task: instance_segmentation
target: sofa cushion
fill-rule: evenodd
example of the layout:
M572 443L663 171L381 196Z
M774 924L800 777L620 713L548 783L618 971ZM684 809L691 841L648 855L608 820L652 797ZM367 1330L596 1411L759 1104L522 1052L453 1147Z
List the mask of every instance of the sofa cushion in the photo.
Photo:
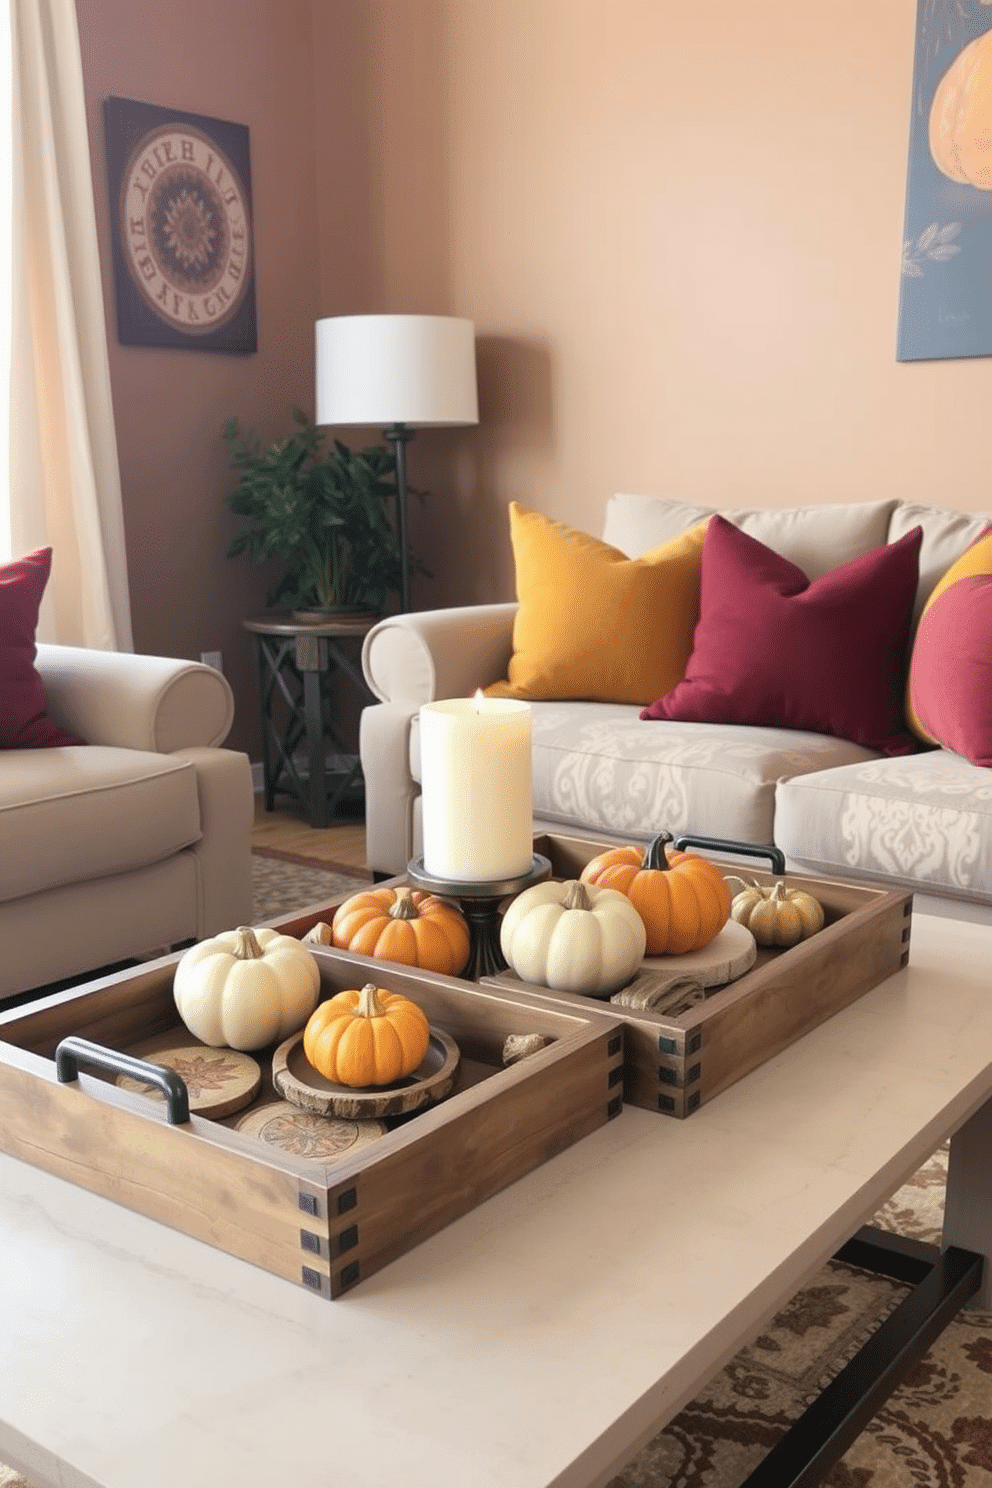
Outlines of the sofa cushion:
M912 649L907 690L907 716L911 729L926 742L942 745L977 765L992 766L992 526L971 545L935 586L922 612Z
M878 759L782 780L776 789L776 840L792 867L821 873L867 878L992 904L992 773L941 749L896 759Z
M126 871L164 859L201 838L196 769L193 762L141 751L99 746L11 751L0 754L0 901Z
M586 702L540 702L532 704L534 816L544 821L644 840L664 829L762 844L772 842L775 786L780 777L875 758L861 747L826 736L785 730L675 723L652 729L640 722L636 707ZM414 780L420 781L419 730L413 722L410 767Z
M909 753L915 746L904 728L903 701L910 624L915 593L920 530L916 528L897 543L872 550L812 581L795 565L717 515L709 523L702 558L701 612L684 681L644 710L642 718L794 728L832 734L889 754Z
M629 557L637 557L707 520L717 509L711 506L635 494L618 493L610 497L606 507L602 536L604 542L618 549Z
M40 748L83 743L82 739L69 733L48 716L45 688L34 664L36 655L35 638L40 606L51 568L52 548L45 547L0 567L0 749Z
M513 650L506 679L486 687L488 696L523 699L577 699L644 704L682 678L699 609L699 570L705 527L700 525L634 560L596 538L511 502L510 524L519 606L513 622Z
M4 952L0 967L0 997L59 979L89 972L97 976L102 968L130 957L139 958L204 934L197 910L202 887L196 852L184 851L144 868L72 884L55 889L0 902L0 942Z
M724 518L792 562L813 579L888 541L891 518L898 502L887 501L852 504L831 504L809 507L720 509ZM602 539L634 557L713 515L715 508L648 496L618 493L607 502Z
M916 612L918 616L937 583L951 566L982 533L992 520L992 514L966 513L899 501L895 503L887 540L896 541L918 525L923 533L919 561L919 577Z
M889 526L895 502L883 501L793 508L763 508L728 510L723 514L735 527L768 546L802 570L811 581L887 543L889 539Z

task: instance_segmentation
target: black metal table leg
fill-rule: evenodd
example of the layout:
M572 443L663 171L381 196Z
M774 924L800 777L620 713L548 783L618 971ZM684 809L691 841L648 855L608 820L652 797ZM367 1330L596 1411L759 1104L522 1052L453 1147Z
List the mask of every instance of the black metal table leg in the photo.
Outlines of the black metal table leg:
M837 1253L836 1259L916 1284L843 1369L817 1397L743 1483L741 1488L816 1488L946 1326L982 1283L983 1256L953 1246L943 1251L866 1227Z
M313 828L324 828L328 820L324 733L324 678L328 671L329 664L326 640L320 637L299 635L296 640L296 665L303 682L303 706L308 762L308 821Z

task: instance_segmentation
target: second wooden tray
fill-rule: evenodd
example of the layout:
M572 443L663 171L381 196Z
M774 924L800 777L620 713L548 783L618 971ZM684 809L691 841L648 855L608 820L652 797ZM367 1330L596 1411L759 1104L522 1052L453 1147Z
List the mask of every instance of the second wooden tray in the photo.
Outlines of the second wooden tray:
M624 1101L671 1116L684 1117L905 965L908 961L913 894L839 880L813 879L786 873L788 886L807 890L821 900L827 917L822 931L788 950L758 950L753 968L680 1014L667 1016L650 1009L633 1009L523 983L509 972L483 979L483 984L509 991L525 988L571 1008L583 1006L597 1013L622 1017L626 1026ZM535 850L550 858L555 878L574 878L605 845L588 839L545 834L535 837ZM773 883L777 875L748 867L748 875L763 885ZM720 863L726 874L740 873L740 864Z

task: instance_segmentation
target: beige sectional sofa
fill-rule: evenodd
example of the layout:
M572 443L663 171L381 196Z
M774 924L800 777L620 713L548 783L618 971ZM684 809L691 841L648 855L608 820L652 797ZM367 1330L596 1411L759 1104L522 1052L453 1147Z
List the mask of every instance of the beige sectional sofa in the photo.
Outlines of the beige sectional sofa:
M987 919L992 902L992 773L938 747L892 758L836 737L789 729L640 719L638 707L585 701L540 701L533 703L533 796L536 828L595 835L604 840L647 840L660 829L778 845L796 870L905 885L919 892L918 906ZM379 703L365 708L361 723L361 754L365 780L369 865L379 873L397 873L421 849L418 708L431 699L466 695L507 675L517 605L507 603L393 616L369 631L362 654L365 676ZM891 501L789 509L722 510L724 517L816 578L853 558L923 527L916 616L937 580L986 527L991 517ZM712 515L715 509L644 496L616 495L608 503L601 538L630 557L647 552Z
M218 671L188 661L39 644L35 664L44 682L50 717L88 743L67 747L3 750L0 763L0 999L130 957L142 956L246 922L252 909L250 839L253 814L252 774L246 754L221 748L234 719L231 686Z

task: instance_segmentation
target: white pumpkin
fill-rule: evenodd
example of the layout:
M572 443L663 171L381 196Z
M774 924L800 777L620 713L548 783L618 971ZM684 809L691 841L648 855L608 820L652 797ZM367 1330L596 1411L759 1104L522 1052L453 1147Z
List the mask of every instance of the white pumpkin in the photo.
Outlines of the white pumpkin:
M590 995L608 995L626 984L638 967L645 953L646 931L642 918L629 899L617 891L575 881L546 881L525 890L509 903L501 924L501 948L510 968L522 980L555 989Z
M176 968L173 991L179 1014L189 1031L207 1045L246 1051L255 1050L285 1039L305 1025L319 1000L320 976L316 959L300 941L271 929L240 927L198 943L183 954Z

